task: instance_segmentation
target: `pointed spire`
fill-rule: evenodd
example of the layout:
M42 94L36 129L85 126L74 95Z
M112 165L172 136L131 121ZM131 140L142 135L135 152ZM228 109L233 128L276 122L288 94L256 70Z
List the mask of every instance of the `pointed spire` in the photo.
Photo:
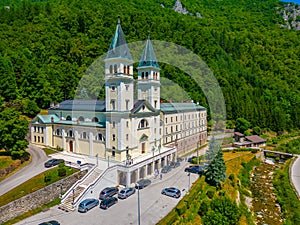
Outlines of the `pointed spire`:
M110 45L110 47L106 57L106 59L113 58L125 58L131 60L132 60L132 56L131 55L126 41L125 36L121 27L120 20L120 16L118 16L118 23L115 32L114 36Z
M154 49L150 40L150 31L149 33L145 48L144 49L138 66L139 68L144 67L152 67L159 68L159 67L156 56L154 52Z

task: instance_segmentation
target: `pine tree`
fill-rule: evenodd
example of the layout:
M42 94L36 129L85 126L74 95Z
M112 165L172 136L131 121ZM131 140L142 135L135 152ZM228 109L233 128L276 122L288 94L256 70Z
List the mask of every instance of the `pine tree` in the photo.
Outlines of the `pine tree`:
M213 186L219 186L222 180L223 181L224 181L226 177L226 166L223 157L222 149L219 146L218 148L218 152L216 156L211 162L208 167L205 173L205 181L209 184Z

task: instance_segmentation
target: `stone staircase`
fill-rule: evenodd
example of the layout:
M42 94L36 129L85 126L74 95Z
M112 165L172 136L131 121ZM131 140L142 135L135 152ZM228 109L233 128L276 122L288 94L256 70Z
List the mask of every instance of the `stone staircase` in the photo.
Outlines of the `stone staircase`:
M103 171L98 168L95 168L89 175L88 177L81 182L76 185L62 201L62 202L59 207L61 209L65 211L71 211L75 210L75 207L73 207L73 202L76 202L76 199L80 197L84 190L100 176Z

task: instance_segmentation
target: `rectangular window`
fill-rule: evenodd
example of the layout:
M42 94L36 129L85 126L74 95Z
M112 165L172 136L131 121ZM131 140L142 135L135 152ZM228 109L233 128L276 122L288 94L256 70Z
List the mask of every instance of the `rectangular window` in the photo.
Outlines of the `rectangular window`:
M157 108L157 100L155 100L154 103L154 107Z
M111 106L112 110L115 110L115 100L111 100Z
M171 117L171 124L173 121L173 117Z
M112 128L115 128L115 121L113 121L112 126Z
M128 142L129 138L129 134L126 134L126 139Z
M126 109L128 112L129 108L129 100L126 100Z
M115 151L112 151L112 157L115 157Z
M126 127L129 128L129 122L127 120L126 125Z
M165 120L166 124L167 122L167 117Z
M129 85L125 85L126 91L130 90L129 89Z

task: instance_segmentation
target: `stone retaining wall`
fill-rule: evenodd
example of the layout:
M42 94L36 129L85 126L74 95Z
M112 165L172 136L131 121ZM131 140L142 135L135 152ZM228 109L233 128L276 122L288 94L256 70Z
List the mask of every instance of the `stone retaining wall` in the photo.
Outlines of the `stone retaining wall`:
M54 200L59 197L61 193L65 193L77 180L81 178L84 174L82 171L77 173L73 174L66 178L56 182L34 192L14 201L7 204L1 207L0 208L0 224L1 224L11 219L21 215L29 211L37 208L41 206Z

